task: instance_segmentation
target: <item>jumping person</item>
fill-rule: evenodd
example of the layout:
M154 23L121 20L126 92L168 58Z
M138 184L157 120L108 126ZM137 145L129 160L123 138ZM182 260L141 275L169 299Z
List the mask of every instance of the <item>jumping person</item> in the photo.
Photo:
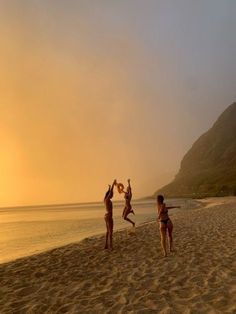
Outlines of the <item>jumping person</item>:
M106 211L104 218L105 220L107 232L106 230L106 240L104 249L108 249L109 247L112 251L113 247L112 243L113 229L113 205L111 200L113 196L113 191L114 187L116 184L116 180L114 180L112 185L113 186L109 185L109 188L105 195L104 200Z
M123 219L129 222L135 227L135 223L130 219L128 217L129 214L132 213L134 214L134 211L132 209L131 202L132 196L132 192L130 183L130 179L128 179L128 186L126 191L123 191L125 200L125 207L122 215Z
M169 248L170 252L173 251L173 238L172 236L173 226L172 222L169 217L168 212L169 209L178 208L180 208L180 206L169 206L168 208L164 202L164 198L161 194L157 196L157 200L158 218L160 231L161 239L161 245L163 250L163 254L165 258L167 256L166 241L166 236L168 231Z

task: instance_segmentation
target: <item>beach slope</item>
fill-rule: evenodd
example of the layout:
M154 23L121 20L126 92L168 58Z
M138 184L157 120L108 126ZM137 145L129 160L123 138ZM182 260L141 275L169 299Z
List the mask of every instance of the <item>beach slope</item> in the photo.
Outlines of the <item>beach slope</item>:
M128 234L125 230L114 233L114 248L112 252L103 250L104 242L104 236L90 238L78 243L69 245L40 254L0 265L0 313L7 313L187 313L236 313L236 197L207 199L197 207L186 206L172 217L174 228L174 240L175 252L163 258L161 253L159 232L156 222L146 224L136 228L135 234Z

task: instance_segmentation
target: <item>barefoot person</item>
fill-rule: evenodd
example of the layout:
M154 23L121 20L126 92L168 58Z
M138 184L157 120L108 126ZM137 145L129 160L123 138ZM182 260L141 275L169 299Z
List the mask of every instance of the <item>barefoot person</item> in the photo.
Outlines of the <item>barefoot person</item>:
M125 207L122 215L123 219L129 222L135 227L135 223L130 219L128 217L129 214L132 213L134 214L134 211L132 209L131 202L132 196L132 192L130 183L130 179L128 179L128 186L126 191L123 191L125 200Z
M168 231L169 248L170 252L173 251L173 240L172 235L173 225L169 217L168 213L168 209L176 208L180 208L180 206L169 206L168 208L164 202L164 198L162 195L158 195L157 198L158 218L160 231L161 239L161 245L163 250L163 254L165 258L167 256L166 239L167 233Z
M113 186L109 185L109 188L105 195L104 200L105 205L106 209L105 217L104 218L106 223L106 227L107 231L106 232L106 236L105 249L106 249L110 248L112 251L113 247L112 245L113 227L113 205L111 200L113 196L113 193L114 185L116 185L116 181L115 179L112 185Z

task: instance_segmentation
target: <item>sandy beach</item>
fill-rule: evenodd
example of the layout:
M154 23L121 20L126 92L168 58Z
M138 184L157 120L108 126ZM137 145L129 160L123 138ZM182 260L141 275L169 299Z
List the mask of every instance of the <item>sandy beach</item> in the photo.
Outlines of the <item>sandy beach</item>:
M140 313L236 313L236 197L202 199L197 206L184 208L172 217L174 228L174 242L175 252L168 254L168 258L163 258L161 253L159 230L156 222L148 223L136 228L135 233L128 234L127 230L119 231L114 234L114 248L113 252L103 250L104 242L104 236L88 238L78 243L69 245L43 253L0 265L0 313Z

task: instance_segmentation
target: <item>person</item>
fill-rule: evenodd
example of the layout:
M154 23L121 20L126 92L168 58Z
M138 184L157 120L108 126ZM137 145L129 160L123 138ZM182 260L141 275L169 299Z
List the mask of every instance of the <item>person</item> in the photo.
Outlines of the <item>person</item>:
M106 207L106 212L104 217L106 225L106 240L104 249L108 249L109 247L112 251L113 247L112 241L113 233L113 205L111 200L113 196L113 191L114 187L116 184L116 180L114 180L112 185L113 186L109 185L109 188L105 195L104 199L105 209Z
M157 196L157 200L158 218L160 231L161 239L161 244L163 252L164 257L168 256L167 255L166 240L167 231L168 232L169 248L170 252L173 251L173 236L172 238L173 225L171 219L169 218L168 211L170 209L176 208L180 208L180 206L166 206L163 195L159 195Z
M125 200L125 207L122 215L123 219L129 222L135 227L135 223L130 219L128 217L129 214L132 213L134 214L134 210L133 212L131 204L132 195L132 191L130 183L130 179L128 179L128 186L126 191L123 191Z

